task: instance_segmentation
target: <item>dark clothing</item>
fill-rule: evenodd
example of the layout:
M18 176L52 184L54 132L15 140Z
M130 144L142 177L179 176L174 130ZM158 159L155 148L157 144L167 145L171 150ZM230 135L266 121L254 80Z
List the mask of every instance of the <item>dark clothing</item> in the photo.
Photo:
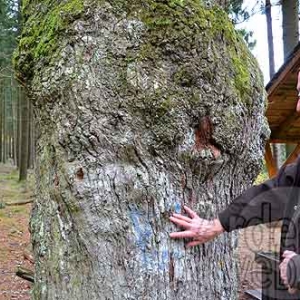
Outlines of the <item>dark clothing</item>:
M300 275L300 267L299 269L300 263L300 255L295 255L297 256L292 257L289 262L288 264L287 271L287 275L288 281L290 286L294 288L300 289L300 279L299 281Z
M283 222L281 234L281 246L280 253L286 250L293 251L300 254L300 206L298 202L300 198L300 156L296 162L285 167L281 168L277 176L259 185L251 187L238 197L222 212L218 216L221 223L224 229L229 232L234 230L259 224L282 220ZM288 275L294 279L290 281L292 287L300 286L300 255L298 255L293 258L293 263L289 264L289 270Z

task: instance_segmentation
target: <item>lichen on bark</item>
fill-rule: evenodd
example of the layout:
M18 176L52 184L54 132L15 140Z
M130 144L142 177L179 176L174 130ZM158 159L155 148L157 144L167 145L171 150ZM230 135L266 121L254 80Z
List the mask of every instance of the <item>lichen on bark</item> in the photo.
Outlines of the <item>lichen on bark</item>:
M183 242L169 240L169 232L176 230L167 218L172 211L180 212L184 203L197 210L202 217L211 218L252 182L259 170L268 131L264 117L265 97L261 74L255 61L224 12L211 1L181 0L159 1L142 0L90 1L31 1L25 3L23 14L26 21L15 60L15 66L32 91L40 133L38 144L37 179L37 199L34 206L31 223L32 238L36 263L36 280L33 296L37 299L237 299L237 262L234 258L236 235L227 235L202 247L191 250L186 249Z

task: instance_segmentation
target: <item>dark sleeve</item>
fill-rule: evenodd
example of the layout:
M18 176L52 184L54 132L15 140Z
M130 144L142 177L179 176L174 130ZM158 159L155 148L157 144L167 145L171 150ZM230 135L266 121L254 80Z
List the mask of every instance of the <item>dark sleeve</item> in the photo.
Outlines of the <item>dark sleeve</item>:
M280 169L277 176L259 185L251 187L238 197L223 211L218 216L219 220L225 231L229 232L233 230L247 227L259 224L282 220L286 203L288 202L290 191L289 187L293 186L296 179L298 165L300 165L300 159L298 158L296 162Z
M292 257L288 263L287 268L287 278L289 286L292 288L300 289L300 255L294 255L296 256Z

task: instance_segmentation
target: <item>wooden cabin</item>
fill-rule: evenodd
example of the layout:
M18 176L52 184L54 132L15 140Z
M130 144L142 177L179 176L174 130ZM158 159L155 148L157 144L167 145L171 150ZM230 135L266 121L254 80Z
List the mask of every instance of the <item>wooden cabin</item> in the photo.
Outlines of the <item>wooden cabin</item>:
M300 113L295 112L298 99L298 92L296 88L297 84L298 71L300 67L300 42L295 48L286 61L266 86L266 90L268 95L268 105L266 113L266 116L268 120L271 131L270 139L267 144L265 156L267 168L269 173L269 177L273 177L277 173L277 169L271 150L270 143L277 143L296 144L295 149L287 159L284 164L288 164L295 160L300 152Z

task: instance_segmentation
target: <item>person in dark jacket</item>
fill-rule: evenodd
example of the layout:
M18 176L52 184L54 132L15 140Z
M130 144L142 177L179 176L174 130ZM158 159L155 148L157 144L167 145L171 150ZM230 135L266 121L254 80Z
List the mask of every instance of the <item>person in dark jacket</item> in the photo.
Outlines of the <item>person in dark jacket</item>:
M225 231L229 232L235 230L259 224L282 220L281 241L280 255L282 260L280 266L280 272L282 281L288 288L290 293L293 293L300 288L300 201L298 204L298 199L300 199L300 156L296 162L281 168L276 177L272 178L261 184L250 188L232 202L224 211L220 212L216 218L212 220L201 219L193 210L186 206L183 206L188 216L174 213L170 218L172 222L184 229L183 231L170 233L170 238L185 238L190 239L187 246L195 246L209 241L216 237Z

